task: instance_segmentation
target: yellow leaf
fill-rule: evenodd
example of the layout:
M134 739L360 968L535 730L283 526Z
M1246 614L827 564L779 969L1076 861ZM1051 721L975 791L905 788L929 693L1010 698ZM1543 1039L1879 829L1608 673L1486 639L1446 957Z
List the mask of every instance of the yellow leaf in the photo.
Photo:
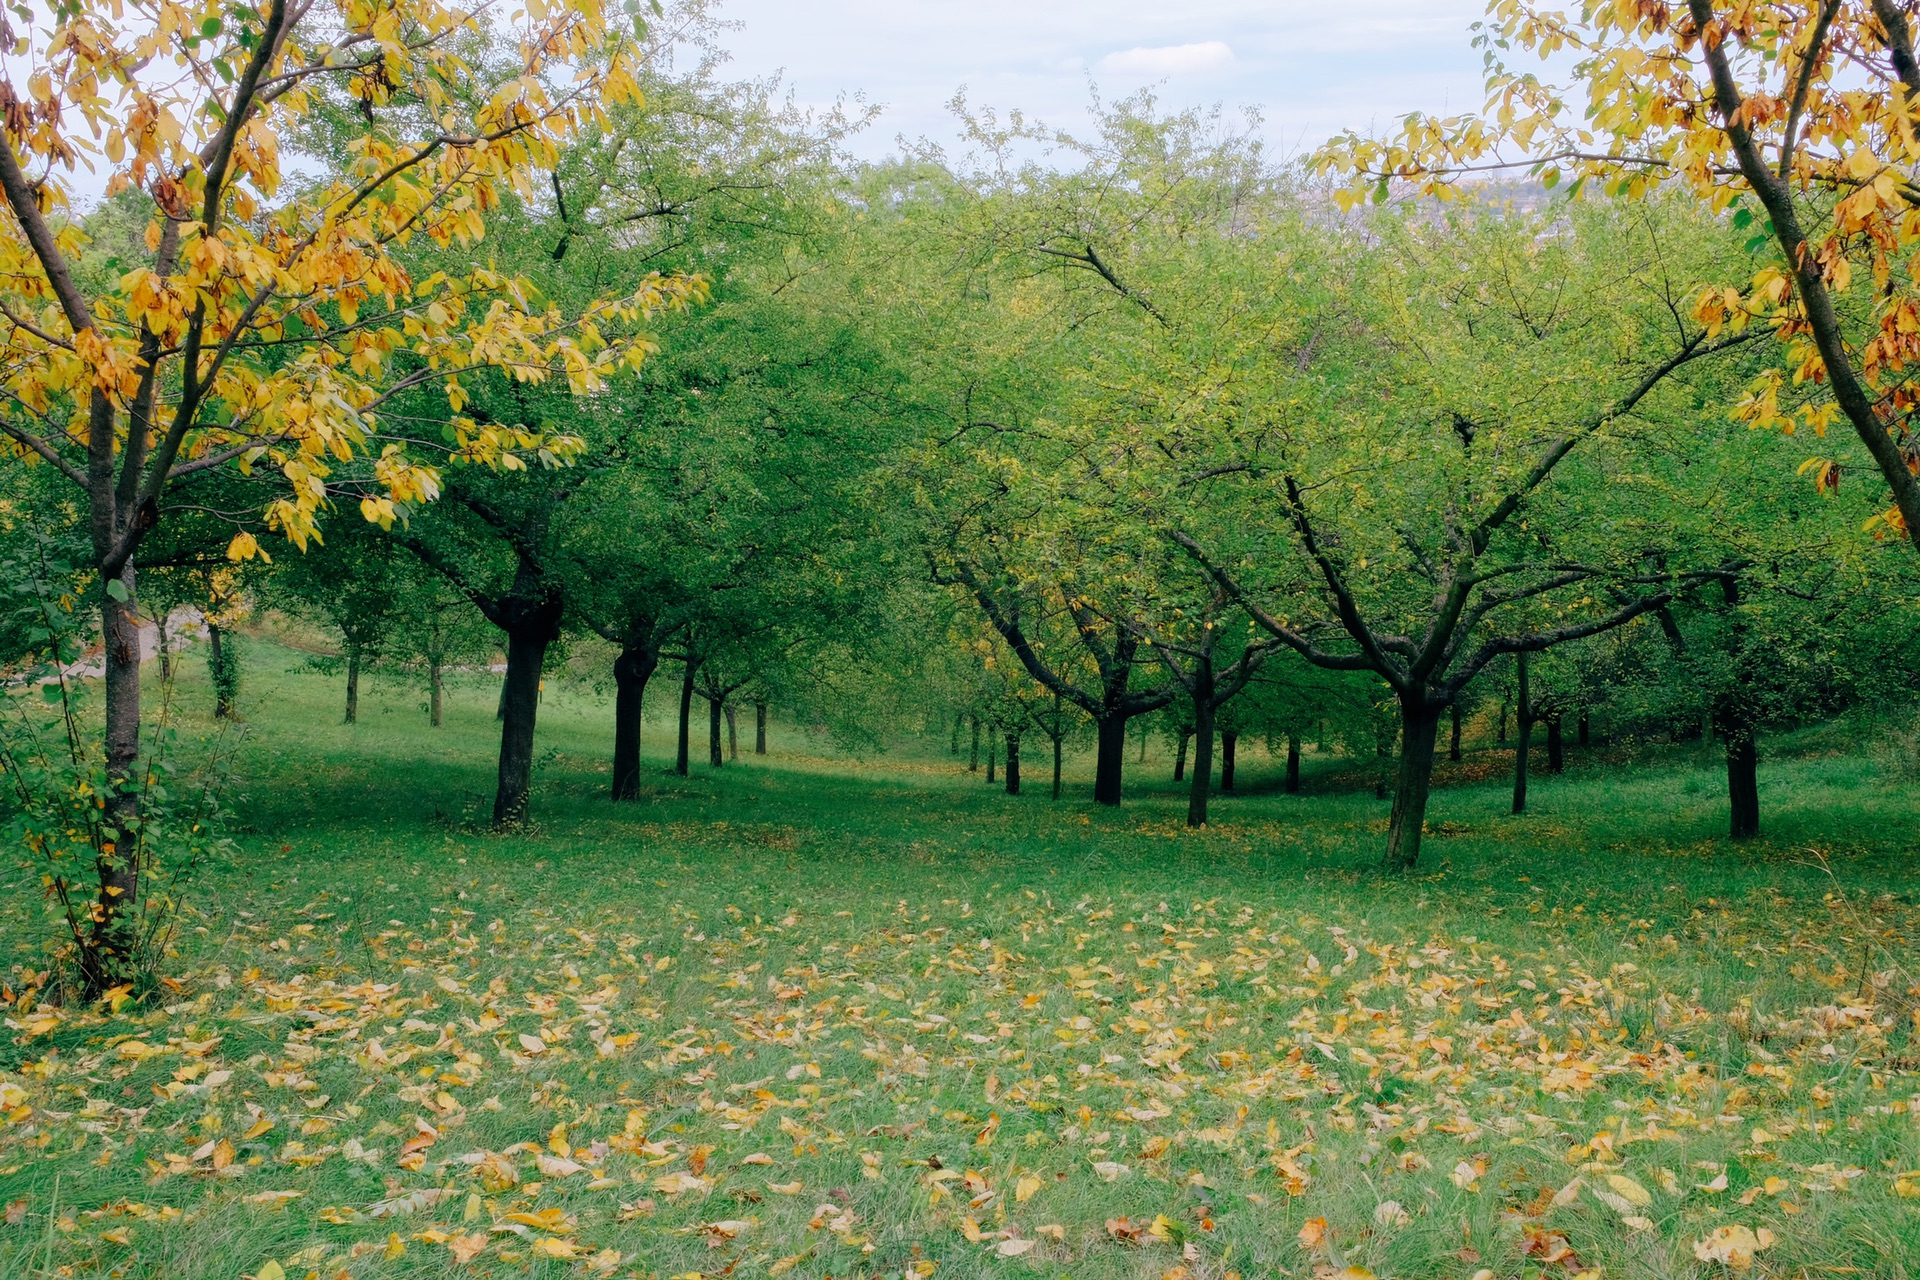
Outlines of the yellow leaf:
M1041 1179L1036 1176L1029 1174L1020 1177L1016 1183L1015 1196L1017 1203L1024 1203L1039 1191L1044 1185Z
M1652 1196L1641 1184L1628 1176L1615 1173L1606 1175L1605 1181L1619 1196L1634 1205L1643 1207L1652 1204Z

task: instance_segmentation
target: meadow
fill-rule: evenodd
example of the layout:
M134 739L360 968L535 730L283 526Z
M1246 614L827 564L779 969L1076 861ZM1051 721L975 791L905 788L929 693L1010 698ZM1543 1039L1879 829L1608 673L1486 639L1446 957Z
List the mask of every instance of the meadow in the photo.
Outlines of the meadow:
M236 757L236 851L194 882L161 999L82 1009L37 1000L47 922L32 868L10 863L0 908L7 1002L0 1044L0 1275L43 1277L938 1277L1441 1277L1910 1276L1920 1272L1920 1044L1915 772L1899 756L1830 752L1817 737L1774 748L1761 772L1766 838L1727 843L1723 776L1697 748L1631 761L1599 748L1535 783L1532 814L1514 819L1493 747L1440 780L1421 868L1391 877L1376 869L1388 805L1317 754L1292 797L1263 750L1243 748L1241 789L1193 832L1162 748L1130 767L1125 807L1096 810L1080 767L1057 804L1037 780L1010 799L928 737L856 760L775 718L772 755L673 777L666 720L648 720L642 799L607 802L608 696L577 682L551 680L541 712L533 825L518 835L485 832L496 735L492 681L456 686L445 730L429 731L413 684L381 676L363 693L360 725L339 725L338 681L260 641L250 647ZM213 734L200 668L188 662L171 697L187 744Z

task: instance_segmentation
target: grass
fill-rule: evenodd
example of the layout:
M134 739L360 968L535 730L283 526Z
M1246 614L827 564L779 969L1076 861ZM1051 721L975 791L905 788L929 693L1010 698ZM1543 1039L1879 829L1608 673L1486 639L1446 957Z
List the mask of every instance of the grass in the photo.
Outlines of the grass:
M1635 767L1589 759L1535 787L1536 812L1512 819L1501 780L1442 788L1419 874L1385 879L1374 870L1387 807L1316 760L1305 796L1278 795L1274 762L1243 751L1243 786L1197 834L1159 756L1131 778L1124 810L1095 810L1079 775L1067 800L1000 795L927 741L864 762L837 758L777 723L773 757L678 779L664 771L667 725L649 722L647 795L630 807L606 803L607 698L555 681L542 712L536 827L523 837L484 834L494 741L491 685L456 688L446 730L429 732L413 688L376 680L356 727L338 725L338 688L293 652L258 644L248 653L238 858L200 881L164 1008L95 1010L10 1006L0 1054L11 1115L0 1115L0 1274L153 1277L395 1276L1230 1277L1331 1274L1348 1265L1382 1276L1719 1276L1751 1255L1752 1275L1911 1276L1920 1264L1920 1047L1916 1047L1915 783L1859 754L1780 759L1762 771L1767 841L1728 845L1719 779L1693 754ZM0 899L0 935L17 993L47 932L35 881L23 867ZM208 701L189 663L179 705Z

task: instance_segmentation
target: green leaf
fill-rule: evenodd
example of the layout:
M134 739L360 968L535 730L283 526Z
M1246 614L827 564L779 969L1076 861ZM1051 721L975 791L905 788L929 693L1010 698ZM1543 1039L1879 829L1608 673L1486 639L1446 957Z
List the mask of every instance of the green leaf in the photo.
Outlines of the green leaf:
M105 589L108 596L119 603L126 603L131 599L130 594L123 581L117 578L107 580Z
M200 30L208 38L216 37L221 34L224 26L222 19L217 16L210 16L200 24Z

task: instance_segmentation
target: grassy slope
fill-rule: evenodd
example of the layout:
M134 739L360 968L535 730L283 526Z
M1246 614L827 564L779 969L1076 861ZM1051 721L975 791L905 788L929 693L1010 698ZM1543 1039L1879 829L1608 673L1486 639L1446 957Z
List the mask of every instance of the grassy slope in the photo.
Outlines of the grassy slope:
M616 1274L879 1274L1129 1276L1306 1274L1329 1258L1296 1242L1303 1223L1324 1216L1345 1259L1389 1276L1533 1274L1562 1247L1609 1276L1717 1274L1691 1247L1723 1223L1773 1231L1763 1271L1912 1275L1920 1228L1896 1175L1920 1166L1920 1069L1914 1057L1916 787L1859 758L1795 759L1762 772L1767 843L1729 848L1716 778L1686 760L1630 771L1587 766L1537 785L1535 814L1510 819L1499 782L1441 790L1423 873L1389 881L1372 872L1386 807L1366 794L1275 795L1263 752L1241 766L1253 795L1220 803L1215 828L1188 833L1171 784L1136 786L1119 814L1031 793L1010 801L930 748L863 763L819 758L778 725L775 759L678 780L663 772L666 723L648 723L649 796L630 808L605 804L607 711L591 690L553 688L543 709L536 831L522 838L485 836L494 728L490 685L456 690L447 731L428 733L415 690L376 681L356 728L337 725L338 690L283 649L250 653L241 861L204 878L176 969L187 989L169 1010L111 1018L73 1014L0 1048L34 1110L0 1131L0 1201L25 1200L20 1224L0 1229L0 1275L65 1264L76 1275L235 1276L276 1260L291 1275L571 1274L600 1260ZM40 907L23 882L0 905L5 954L30 960ZM365 1218L369 1205L418 1188L454 1193L407 1216ZM1159 1233L1122 1241L1106 1222L1165 1216ZM420 1121L440 1134L404 1169L395 1158ZM583 1172L541 1166L524 1142L568 1151ZM486 1237L487 1251L461 1269L447 1237ZM196 1151L225 1139L235 1155L222 1177ZM191 666L178 693L182 706L206 701ZM513 1166L518 1187L475 1173Z

